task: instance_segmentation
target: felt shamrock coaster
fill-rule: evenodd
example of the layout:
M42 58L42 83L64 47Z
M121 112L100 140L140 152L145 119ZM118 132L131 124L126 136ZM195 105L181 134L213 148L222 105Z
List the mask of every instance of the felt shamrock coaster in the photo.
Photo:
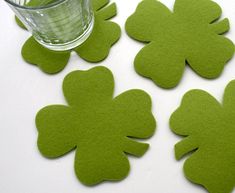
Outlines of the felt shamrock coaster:
M225 89L222 105L213 96L202 90L192 90L185 94L183 98L180 106L172 115L170 119L171 130L177 134L185 137L183 140L175 145L175 153L178 160L189 153L190 158L187 159L184 164L184 172L187 178L194 183L202 185L211 193L231 193L235 185L235 80L231 81Z
M78 178L83 184L91 186L106 180L110 180L114 181L121 180L126 177L129 171L129 163L126 154L131 154L138 157L143 155L148 150L149 144L138 142L134 139L140 138L143 139L148 138L153 135L156 125L155 120L151 112L151 100L148 94L141 90L129 90L114 98L113 99L114 83L112 74L106 67L96 67L87 71L76 71L72 72L65 77L63 84L63 91L69 106L61 105L54 105L48 106L39 111L36 117L36 125L39 133L38 138L38 147L40 151L45 157L52 158L56 158L64 155L72 150L76 149L75 162L75 171Z
M115 16L117 11L115 2L108 6L109 0L92 0L92 4L95 14L94 28L91 34L87 40L81 45L73 49L80 57L89 62L99 62L105 59L108 55L112 45L120 38L121 31L119 25L108 20ZM31 64L37 65L41 70L47 73L52 74L57 73L64 69L67 64L70 57L70 53L73 51L62 51L64 52L57 51L53 51L46 48L41 45L32 37L30 37L23 46L22 51L22 55L25 61ZM19 26L25 28L23 24L17 18L16 21ZM32 0L31 3L32 4L39 0Z
M129 36L137 40L147 44L137 55L134 62L135 70L142 76L150 78L159 86L165 88L171 88L177 86L182 77L186 63L199 75L207 79L219 77L225 65L232 57L234 53L234 44L228 39L221 35L229 30L229 23L228 19L217 22L221 15L221 8L214 2L210 0L176 0L173 13L165 6L157 0L143 0L138 6L134 14L129 17L126 22L126 30Z

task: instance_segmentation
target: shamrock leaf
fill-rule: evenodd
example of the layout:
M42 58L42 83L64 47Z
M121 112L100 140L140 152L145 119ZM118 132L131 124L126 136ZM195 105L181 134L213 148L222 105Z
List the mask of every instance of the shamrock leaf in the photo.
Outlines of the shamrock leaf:
M170 124L172 131L181 136L185 136L185 139L175 145L175 153L178 160L187 154L193 152L184 164L184 172L187 178L194 183L202 185L211 193L231 193L235 185L235 116L235 80L226 86L223 103L221 104L207 92L200 90L193 90L186 93L179 108L173 113L170 120Z
M120 180L127 176L129 169L129 163L126 154L131 154L138 157L143 155L148 150L148 144L137 142L133 138L148 138L153 135L156 125L155 120L151 112L151 99L144 91L138 90L130 90L118 96L113 99L114 82L112 74L107 68L101 67L97 67L87 71L74 71L65 77L63 85L63 91L69 106L59 105L54 105L48 106L39 111L36 117L36 125L39 133L38 140L38 148L43 155L49 158L56 158L62 156L67 153L76 148L75 165L75 171L79 180L86 185L94 185L106 180Z
M67 64L70 57L70 53L74 50L78 55L85 60L91 62L99 62L105 59L108 55L111 47L120 37L120 28L117 24L112 22L108 20L115 16L117 11L115 3L107 6L110 0L92 0L92 6L95 13L95 17L94 26L91 34L87 40L81 45L73 49L73 50L60 52L61 51L53 51L46 48L41 45L32 37L27 40L23 46L22 51L22 55L25 61L32 64L36 65L43 71L47 73L52 74L57 73L64 69ZM15 19L19 26L24 28L24 26L19 19ZM39 0L31 0L31 4Z
M81 45L74 49L80 57L89 62L95 62L100 61L106 58L112 45L119 39L120 35L120 27L115 23L108 21L110 22L106 21L116 15L116 3L115 5L114 3L109 6L100 10L96 13L94 27L91 36Z
M24 25L18 18L18 17L15 16L15 20L18 26L25 30L27 30L27 29Z
M220 75L225 65L232 57L234 53L234 44L229 40L221 35L229 30L229 23L228 19L217 22L221 14L221 9L217 4L210 0L175 0L174 11L173 13L165 6L157 0L143 0L138 6L134 14L127 19L126 26L126 30L129 36L139 41L147 43L147 44L137 55L134 62L135 70L141 75L150 78L158 85L164 88L171 88L177 86L182 77L186 63L199 75L205 78L215 78Z
M64 69L65 65L68 63L70 56L70 51L53 51L45 48L41 45L32 37L30 37L25 43L21 52L23 57L26 62L36 65L43 71L50 74L56 73Z

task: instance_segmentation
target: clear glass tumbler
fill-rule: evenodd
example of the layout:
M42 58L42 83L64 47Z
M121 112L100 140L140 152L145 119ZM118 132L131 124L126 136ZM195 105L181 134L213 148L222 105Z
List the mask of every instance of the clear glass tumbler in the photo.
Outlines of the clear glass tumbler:
M90 0L5 0L28 30L32 33L33 36L40 44L49 49L58 51L67 50L71 49L83 43L89 36L92 30L94 21L94 17L91 5Z

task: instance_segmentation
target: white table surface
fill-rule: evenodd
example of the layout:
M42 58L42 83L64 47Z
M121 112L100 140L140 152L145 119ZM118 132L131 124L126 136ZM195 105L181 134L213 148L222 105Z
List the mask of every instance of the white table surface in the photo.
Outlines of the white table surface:
M175 161L174 156L173 146L180 139L169 130L168 121L171 114L178 106L184 93L189 90L196 88L205 89L221 101L224 89L230 80L235 79L235 63L234 59L227 64L221 77L215 80L206 80L196 75L190 68L186 67L181 83L175 89L165 90L158 87L151 81L136 74L133 68L133 59L143 45L129 38L124 31L124 23L128 16L132 14L140 0L115 0L118 7L118 16L112 19L121 25L122 31L122 36L120 40L111 50L109 57L99 65L103 65L112 70L115 78L115 95L133 88L143 89L151 95L153 103L153 111L158 123L158 129L154 136L148 141L152 147L141 159L130 157L131 169L129 176L121 182L113 183L107 182L92 188L84 186L76 179L73 167L74 161L74 152L59 159L49 160L40 155L36 146L37 132L34 122L35 115L39 109L50 104L66 104L61 89L63 78L70 72L77 69L85 70L97 65L87 63L73 54L66 68L59 74L50 76L43 73L36 67L28 64L22 60L20 52L23 44L30 34L17 26L13 19L13 13L3 0L0 0L0 120L0 193L105 193L206 193L204 189L187 181L184 177L182 169L183 161ZM223 16L230 18L231 30L227 35L235 42L235 1L229 0L217 0L223 9ZM171 9L175 0L162 0Z

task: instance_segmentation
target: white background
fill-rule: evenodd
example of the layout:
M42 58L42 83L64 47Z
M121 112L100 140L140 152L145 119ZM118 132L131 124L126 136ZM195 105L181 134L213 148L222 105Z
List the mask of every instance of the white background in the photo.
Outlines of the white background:
M114 183L106 182L92 188L84 186L76 179L73 168L74 160L74 152L55 160L49 160L41 156L36 146L37 136L37 131L34 124L34 117L38 110L47 105L65 103L61 88L63 78L70 72L77 69L85 70L95 66L84 61L73 54L66 68L60 73L56 75L47 75L41 72L38 68L23 61L20 54L21 47L30 34L17 26L13 19L13 13L3 0L0 0L0 193L104 193L205 193L205 189L191 183L184 178L182 170L183 161L175 161L174 156L173 146L180 139L169 130L168 120L172 112L177 108L184 93L189 90L195 88L205 89L221 101L224 88L230 80L235 79L235 63L234 59L227 64L221 77L215 80L207 80L198 76L187 67L181 82L175 89L165 90L158 87L151 81L136 74L133 68L133 59L143 45L129 38L124 31L124 23L128 16L133 13L140 0L115 0L118 7L118 16L112 19L121 25L122 31L122 36L120 40L111 50L109 57L99 65L103 65L112 70L115 80L115 96L132 88L143 89L151 95L153 103L153 111L158 123L158 129L154 136L148 141L152 147L141 159L130 157L131 169L129 176L121 182ZM223 16L230 18L231 30L227 35L235 42L235 1L229 0L217 0L223 9ZM174 0L162 0L168 7L173 8Z

